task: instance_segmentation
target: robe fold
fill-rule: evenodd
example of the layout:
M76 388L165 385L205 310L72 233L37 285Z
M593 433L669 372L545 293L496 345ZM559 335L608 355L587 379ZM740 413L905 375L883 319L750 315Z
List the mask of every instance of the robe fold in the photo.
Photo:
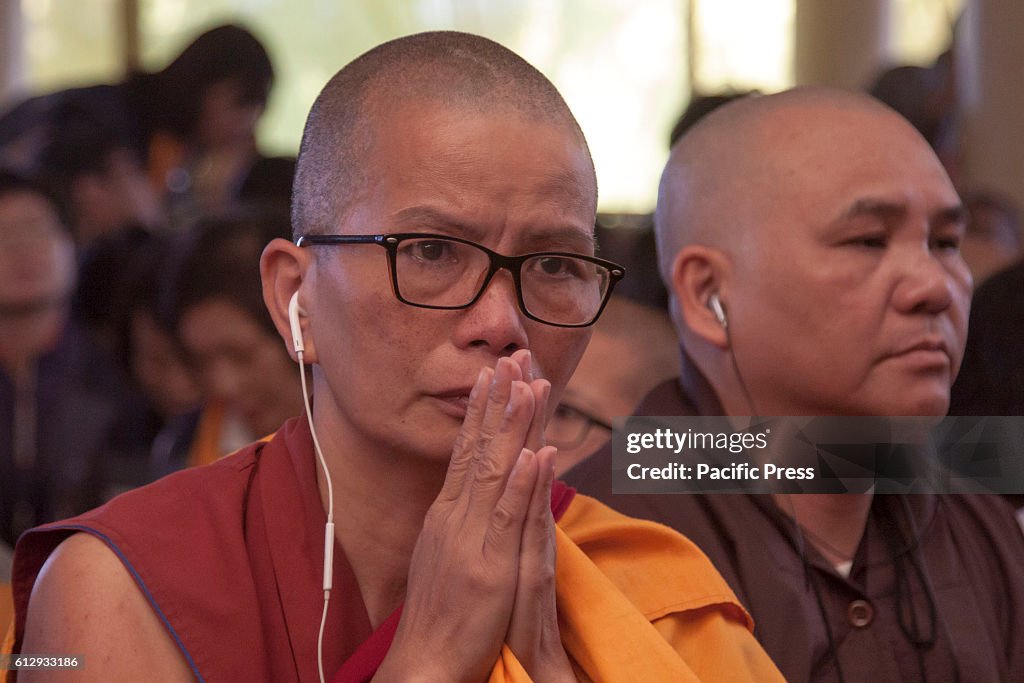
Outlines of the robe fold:
M120 558L199 681L317 681L317 638L323 602L322 581L324 512L317 488L312 442L306 420L294 419L285 424L270 442L253 444L209 466L178 472L144 488L131 491L82 516L33 529L18 541L12 578L16 612L14 651L19 652L24 635L29 597L38 572L53 549L72 533L87 532L100 539ZM624 517L556 481L551 506L557 522L557 605L563 643L581 681L782 680L752 635L750 618L704 555L689 541L665 527ZM352 570L340 546L336 542L333 585L324 639L324 667L335 683L370 680L386 654L400 617L400 609L373 630ZM530 680L510 649L503 648L489 680L494 683Z

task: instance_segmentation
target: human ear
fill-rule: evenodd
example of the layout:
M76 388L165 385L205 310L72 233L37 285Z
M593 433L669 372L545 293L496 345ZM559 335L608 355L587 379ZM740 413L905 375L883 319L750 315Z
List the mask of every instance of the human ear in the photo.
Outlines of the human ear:
M271 241L263 251L260 261L263 298L276 328L284 341L288 352L292 359L298 361L292 335L292 326L289 319L289 305L294 295L298 294L298 323L304 348L303 361L307 364L317 362L315 342L310 332L309 318L303 294L304 290L302 286L311 261L309 252L287 240L279 238Z
M700 245L691 245L680 250L673 262L671 270L671 285L673 297L677 303L679 316L687 329L706 342L723 349L729 347L726 312L728 308L725 277L728 271L726 258L719 250Z

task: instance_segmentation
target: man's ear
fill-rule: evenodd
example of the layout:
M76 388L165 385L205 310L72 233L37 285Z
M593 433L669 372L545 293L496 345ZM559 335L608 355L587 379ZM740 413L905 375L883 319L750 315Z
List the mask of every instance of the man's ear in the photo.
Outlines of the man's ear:
M287 351L293 360L298 360L293 341L289 316L289 305L294 295L298 294L299 310L298 320L303 342L303 362L308 364L317 362L316 349L312 334L303 295L304 290L302 286L311 261L310 252L284 239L278 238L271 241L263 251L260 262L263 298L276 328L286 344Z
M680 250L673 262L671 272L671 285L681 318L686 328L703 340L722 349L728 348L729 340L725 327L719 319L710 302L713 296L717 296L722 308L728 310L728 297L724 289L728 261L722 251L701 245L691 245Z

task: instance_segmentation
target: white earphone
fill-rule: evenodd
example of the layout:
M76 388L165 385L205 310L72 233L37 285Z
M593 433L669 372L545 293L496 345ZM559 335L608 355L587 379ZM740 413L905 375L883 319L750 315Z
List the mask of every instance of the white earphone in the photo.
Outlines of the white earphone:
M333 484L314 427L306 381L304 366L304 345L300 320L300 315L307 314L300 307L298 301L298 292L295 292L289 301L288 314L293 347L298 360L303 398L306 414L316 453L327 485L328 497L327 521L325 525L323 578L324 604L317 645L318 661L318 669L321 683L325 681L323 666L323 639L333 576L334 525L333 520Z
M710 295L707 306L714 314L718 322L724 329L728 329L728 322L726 314L717 292Z
M302 353L304 350L301 327L299 319L300 313L305 315L305 311L300 311L298 300L298 292L295 292L290 300L288 308L288 314L291 334L293 342L293 347L296 353Z

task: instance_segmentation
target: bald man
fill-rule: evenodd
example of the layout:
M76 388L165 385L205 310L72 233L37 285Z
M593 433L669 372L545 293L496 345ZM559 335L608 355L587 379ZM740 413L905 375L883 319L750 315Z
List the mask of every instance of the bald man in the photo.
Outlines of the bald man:
M655 389L636 411L642 415L944 415L964 349L971 279L957 248L964 233L964 210L941 165L920 135L899 115L865 96L820 89L803 89L730 103L710 115L676 143L662 178L656 216L660 265L685 353L681 378ZM612 496L610 453L604 452L567 476L567 481L622 511L668 524L693 538L723 573L756 619L756 634L789 681L1004 681L1024 678L1024 541L1001 500L983 497L832 495L723 496Z
M326 86L310 112L298 160L293 220L296 242L274 240L261 261L264 300L292 357L311 369L313 402L306 416L287 422L268 443L249 446L216 464L174 475L77 519L24 535L15 553L16 647L23 653L81 653L86 665L73 680L350 681L609 681L780 680L779 674L749 631L749 618L705 557L688 541L663 527L622 517L552 480L555 449L543 445L544 424L557 403L622 268L592 255L597 183L586 142L560 95L542 75L510 51L484 38L448 32L408 36L375 48L339 72Z

